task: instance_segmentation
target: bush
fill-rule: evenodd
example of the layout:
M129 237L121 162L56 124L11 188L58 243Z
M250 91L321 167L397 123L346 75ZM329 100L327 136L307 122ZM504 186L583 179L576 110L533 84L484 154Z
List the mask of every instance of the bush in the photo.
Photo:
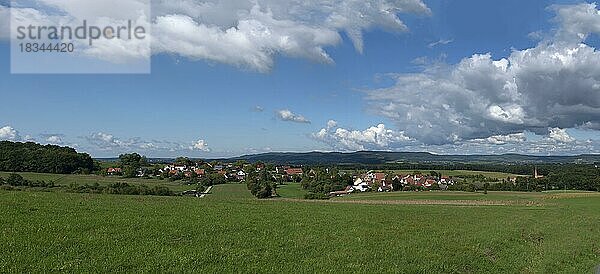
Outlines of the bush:
M315 200L325 200L330 198L325 194L323 193L314 193L310 192L304 195L304 199Z

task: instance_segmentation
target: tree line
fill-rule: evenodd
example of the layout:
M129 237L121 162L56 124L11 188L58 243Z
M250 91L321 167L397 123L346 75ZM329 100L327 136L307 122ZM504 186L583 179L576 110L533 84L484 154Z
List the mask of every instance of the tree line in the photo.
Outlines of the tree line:
M68 147L62 147L54 145L43 145L31 142L22 143L18 142L0 141L0 171L17 172L27 172L50 173L62 174L81 173L90 173L99 168L95 163L91 156L85 153L77 153L75 149Z

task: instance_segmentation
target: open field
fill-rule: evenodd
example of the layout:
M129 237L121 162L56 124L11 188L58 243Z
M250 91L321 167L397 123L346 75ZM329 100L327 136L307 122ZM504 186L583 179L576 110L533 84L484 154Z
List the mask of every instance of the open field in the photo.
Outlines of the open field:
M466 170L433 170L434 171L445 176L452 176L454 177L465 176L482 175L486 177L500 180L505 179L508 177L513 177L524 176L515 174L499 172L478 171ZM425 174L429 174L432 170L385 170L380 172L392 172L398 174L413 174L418 173ZM355 172L351 171L347 170L344 172Z
M288 198L303 199L305 194L307 193L307 191L303 189L300 183L293 183L289 182L283 185L279 185L277 189L277 193L280 197L284 198Z
M116 183L127 183L137 185L145 185L149 187L160 186L167 187L174 191L179 192L195 188L192 186L188 186L176 181L172 182L167 180L152 179L134 178L123 178L119 176L79 175L81 174L55 174L41 173L19 172L15 172L28 180L35 181L40 180L48 182L53 182L57 185L67 186L73 183L80 185L97 183L101 185L106 185ZM6 178L13 172L0 172L0 177Z
M59 271L90 272L137 271L182 272L198 271L211 272L367 272L473 273L490 272L515 273L589 273L600 261L600 195L595 193L501 194L491 193L486 199L530 199L538 204L534 206L517 203L504 206L477 206L343 203L331 202L299 202L286 199L256 200L248 192L244 184L216 185L207 198L96 195L53 192L0 192L0 272ZM478 194L444 193L426 197L437 201L459 195L461 200ZM408 201L425 198L425 193L412 193L415 195L396 197ZM373 201L375 197L361 196L366 201Z

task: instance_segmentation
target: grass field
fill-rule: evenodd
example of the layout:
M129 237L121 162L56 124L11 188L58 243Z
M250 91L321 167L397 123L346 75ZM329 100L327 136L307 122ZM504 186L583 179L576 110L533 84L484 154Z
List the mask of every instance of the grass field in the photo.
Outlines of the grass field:
M277 189L277 193L280 197L284 198L288 198L303 199L307 191L303 189L300 183L292 183L290 182L283 185L279 185Z
M357 199L361 202L375 201L381 197L394 200L434 199L439 200L470 197L477 199L479 194L449 193L412 193L392 197L388 194L374 194L336 199L324 202L284 199L256 200L248 192L244 184L217 185L206 198L96 195L53 192L0 192L0 272L38 272L57 271L80 272L242 272L257 273L276 272L297 273L301 272L424 273L591 273L600 260L600 195L589 193L508 193L504 194L490 193L484 199L528 199L535 202L534 206L518 203L505 206L370 204L346 203L344 199Z
M65 174L32 173L26 172L22 173L16 172L24 178L28 180L35 181L40 180L48 182L53 182L57 185L67 186L73 183L79 184L80 185L97 183L101 185L106 185L116 183L126 183L138 185L145 185L149 187L160 186L168 187L172 190L177 192L194 189L194 186L187 186L178 181L173 182L166 180L135 178L123 178L119 176L105 176L93 175ZM7 178L12 172L0 172L0 177Z
M482 171L460 170L433 170L444 176L451 176L456 177L468 175L470 176L475 175L482 175L486 177L500 180L505 179L508 177L513 177L524 176L522 175L518 175L509 173L495 172ZM382 172L392 172L398 174L413 174L417 173L425 174L429 174L432 170L387 170ZM355 172L347 170L346 172Z

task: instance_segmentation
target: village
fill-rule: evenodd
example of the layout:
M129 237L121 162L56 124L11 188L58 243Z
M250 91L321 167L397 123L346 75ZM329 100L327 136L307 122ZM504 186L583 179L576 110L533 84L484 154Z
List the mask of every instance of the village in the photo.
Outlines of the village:
M190 161L186 164L178 164L174 163L164 164L150 168L137 168L135 177L153 177L172 180L181 180L190 184L205 179L217 180L222 183L244 183L250 174L265 170L276 184L300 183L304 178L309 179L316 176L315 170L311 167L283 165L266 165L262 163L249 164L245 162L225 163L211 163L202 161L194 162ZM373 170L362 173L357 172L339 171L339 175L343 174L352 179L344 183L348 185L342 190L327 192L328 197L344 196L354 193L370 192L413 191L446 190L455 183L452 177L439 175L411 174L404 174L389 172L378 172ZM123 169L118 167L111 167L106 170L106 176L123 176ZM331 170L327 168L327 174Z

